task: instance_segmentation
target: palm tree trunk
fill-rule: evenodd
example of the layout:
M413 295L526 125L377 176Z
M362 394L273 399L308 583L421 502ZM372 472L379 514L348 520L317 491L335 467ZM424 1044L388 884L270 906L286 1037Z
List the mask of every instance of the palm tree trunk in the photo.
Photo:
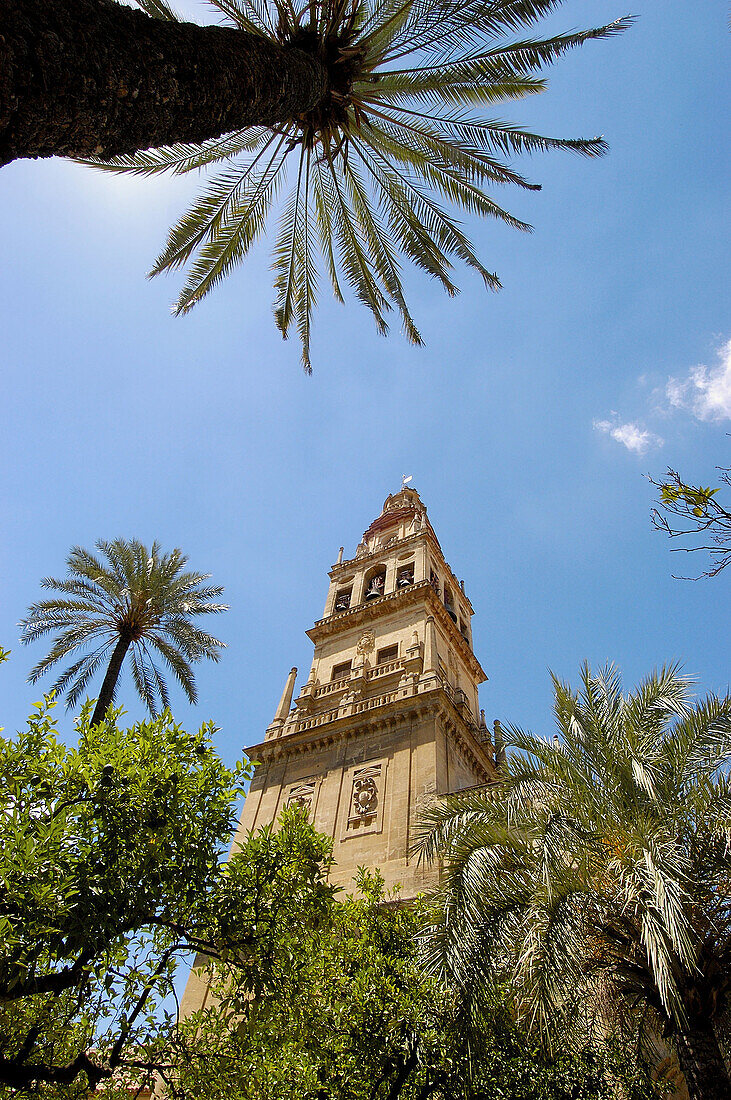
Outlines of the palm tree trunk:
M18 158L110 156L177 142L196 142L251 125L275 125L290 121L319 102L327 90L327 72L319 62L298 49L286 49L265 38L231 28L162 21L111 0L0 0L0 166Z
M123 661L131 641L121 635L114 648L91 720L91 725L95 725L103 721L109 707L113 700L114 692Z
M686 1080L691 1100L727 1100L731 1095L731 1078L728 1072L712 1026L704 1029L696 1028L677 1035L676 1039L680 1065Z

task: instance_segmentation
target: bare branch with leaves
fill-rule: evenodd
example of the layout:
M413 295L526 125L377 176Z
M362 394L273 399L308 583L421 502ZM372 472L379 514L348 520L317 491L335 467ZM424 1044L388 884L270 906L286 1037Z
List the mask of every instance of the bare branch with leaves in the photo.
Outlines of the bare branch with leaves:
M673 552L689 553L706 552L710 558L710 566L697 576L692 578L682 577L677 579L697 579L716 576L731 563L731 513L716 497L722 486L714 488L686 483L677 471L668 468L663 479L657 481L648 476L650 482L659 492L658 506L652 509L651 516L654 528L665 534L672 540L689 540L687 544L670 546ZM731 488L731 467L717 468L720 482Z

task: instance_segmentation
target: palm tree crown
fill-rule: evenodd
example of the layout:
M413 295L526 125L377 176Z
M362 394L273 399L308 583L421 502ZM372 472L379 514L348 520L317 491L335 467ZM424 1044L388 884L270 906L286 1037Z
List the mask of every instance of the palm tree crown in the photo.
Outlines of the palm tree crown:
M580 693L554 678L556 720L560 735L549 741L511 727L507 740L513 747L499 788L445 799L424 820L419 846L424 857L443 856L445 871L437 918L427 937L432 965L449 973L464 989L476 991L487 978L509 973L520 1006L545 1028L582 993L584 1004L611 1003L616 1020L632 1020L637 1009L654 1022L654 1032L673 1035L692 1097L730 1096L731 1084L714 1034L731 993L731 785L727 774L731 753L731 697L692 702L687 682L671 667L651 676L633 694L623 696L618 674L611 668L594 677L585 666Z
M169 171L178 175L220 161L229 162L172 230L151 275L191 264L175 312L186 313L241 261L260 234L288 176L289 191L282 199L274 255L277 324L285 338L294 324L302 343L304 368L310 372L310 326L323 262L336 298L342 302L345 283L371 311L382 334L387 331L386 314L395 307L410 341L422 342L407 305L402 284L401 257L407 258L440 282L450 296L458 292L451 273L454 258L476 270L489 288L499 288L499 278L483 266L459 223L444 209L443 200L469 213L498 218L520 230L531 228L489 197L485 187L502 184L538 189L509 165L511 155L560 148L595 157L606 149L603 139L567 140L540 136L483 114L486 106L542 91L546 82L536 74L570 48L624 30L627 18L599 28L545 38L519 37L519 33L559 6L562 0L207 0L229 24L313 54L327 69L329 92L313 110L276 129L251 128L197 144L179 144L95 163L110 170L147 174ZM136 0L140 7L157 18L176 18L164 0Z
M148 550L139 540L97 541L100 558L77 546L68 554L68 579L45 578L41 586L63 594L31 605L28 617L20 622L22 643L30 643L50 633L58 634L49 653L30 671L31 683L69 655L81 650L89 651L66 668L52 687L66 694L68 708L76 704L99 667L109 661L92 722L101 721L114 697L119 672L127 651L131 649L131 671L137 691L154 716L158 699L166 708L169 704L168 685L153 655L160 656L176 678L192 703L198 700L191 664L205 658L218 661L224 643L192 624L191 617L228 610L226 605L216 602L224 588L204 584L211 575L184 571L187 559L178 548L164 555L155 541Z

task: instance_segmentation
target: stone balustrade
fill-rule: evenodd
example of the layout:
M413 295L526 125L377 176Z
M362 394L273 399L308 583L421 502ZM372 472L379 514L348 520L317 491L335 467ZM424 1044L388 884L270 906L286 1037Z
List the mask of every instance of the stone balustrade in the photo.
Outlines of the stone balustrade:
M316 688L312 695L316 698L319 698L346 690L349 681L349 677L334 680Z
M463 720L476 737L479 732L467 705L465 693L454 689L442 675L435 672L420 681L415 681L367 699L350 698L327 710L311 716L300 716L294 709L281 734L288 735L307 731L330 723L338 719L360 714L389 704L401 698L439 689L443 691L462 715ZM368 670L368 679L396 672L403 668L403 660L397 660ZM349 680L341 679L316 689L315 696L347 691Z

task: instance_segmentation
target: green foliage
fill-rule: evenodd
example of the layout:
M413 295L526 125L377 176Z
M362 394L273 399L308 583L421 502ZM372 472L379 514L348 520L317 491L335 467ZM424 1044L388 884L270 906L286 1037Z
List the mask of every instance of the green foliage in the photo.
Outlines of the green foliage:
M204 1011L185 1021L176 1038L176 1066L165 1073L172 1096L198 1096L235 1100L375 1100L442 1098L448 1100L611 1100L617 1078L628 1083L630 1076L616 1058L586 1050L549 1057L519 1029L505 999L496 993L489 1007L467 1014L457 997L425 972L419 962L418 935L428 912L424 899L406 906L396 896L384 897L382 876L360 869L356 897L329 896L315 923L277 918L270 927L279 930L276 948L268 958L266 983L257 986L226 966L215 966L215 997ZM242 853L260 853L262 843L279 867L290 841L284 827L279 835L268 830L246 840ZM627 1098L646 1096L648 1090L629 1086Z
M87 704L78 723L79 746L70 749L59 740L53 718L52 697L35 705L26 730L0 742L0 1082L21 1089L42 1081L85 1091L117 1067L150 1035L165 1029L164 1018L152 1017L153 1004L170 991L175 958L205 944L215 951L220 912L230 906L235 889L219 852L235 821L235 802L249 773L248 765L226 768L213 750L211 724L189 735L166 713L155 719L120 731L111 713L106 722L91 727Z
M419 964L418 933L428 915L424 900L408 906L385 894L380 874L360 870L357 897L341 896L327 881L333 847L296 808L285 811L279 823L242 837L227 862L220 857L221 843L229 834L248 767L225 768L212 749L212 726L190 735L164 715L121 731L110 714L104 724L90 725L88 705L80 716L78 748L65 747L54 730L52 698L36 705L25 732L0 744L3 798L0 831L0 1093L36 1090L55 1100L85 1097L91 1089L112 1100L159 1076L172 1097L197 1096L223 1100L426 1100L431 1096L452 1100L609 1100L612 1064L586 1050L550 1058L527 1043L504 997L467 1014L460 1000ZM178 1025L163 1001L171 992L175 960L194 951L214 982L207 1009Z
M424 824L420 847L425 857L441 856L445 862L444 890L428 939L431 964L439 972L451 975L468 994L479 998L481 983L507 973L522 1012L548 1032L558 1016L571 1016L581 1005L606 1028L609 1018L631 1029L638 1021L679 1040L721 1021L731 990L731 787L727 773L731 755L731 698L694 700L675 667L660 670L625 697L618 675L611 667L595 677L584 667L580 692L554 678L557 736L551 741L511 728L507 741L513 746L499 790L451 797L431 812Z
M28 679L33 683L60 661L79 650L92 649L68 667L57 679L52 690L67 693L67 707L74 706L81 698L94 674L106 660L109 665L93 721L100 721L114 697L118 672L127 650L131 650L131 668L136 690L154 716L158 698L165 708L170 702L164 675L153 657L155 650L179 682L191 703L198 701L191 664L205 658L218 661L224 643L192 624L191 617L228 610L226 605L216 602L224 588L203 584L211 575L183 570L188 560L178 548L164 555L155 541L149 549L136 539L98 540L99 558L78 545L69 553L67 579L44 578L42 588L55 589L61 596L38 602L30 606L28 617L20 622L24 645L52 633L57 634L50 652L34 666Z
M362 0L208 0L227 24L311 53L327 68L331 90L314 109L274 130L253 128L197 144L180 144L92 163L107 170L140 174L188 172L216 162L229 162L172 230L151 275L188 265L188 276L175 308L179 314L188 311L240 263L263 232L289 171L289 193L282 203L274 245L275 321L285 338L294 325L302 343L303 366L310 372L310 326L317 299L322 261L337 299L341 302L343 280L374 316L379 332L387 332L387 313L396 308L409 341L422 343L405 299L400 263L407 258L454 295L453 261L460 261L479 273L488 289L500 287L497 276L485 268L449 208L499 220L519 230L531 229L487 195L487 187L506 184L537 189L511 166L512 156L557 148L595 157L607 149L602 138L579 140L542 137L486 114L495 104L543 91L542 71L571 49L620 32L631 22L624 18L606 26L545 38L520 37L561 3L557 0ZM155 18L176 18L163 0L137 0Z
M720 490L707 487L694 487L683 484L679 486L669 483L664 483L660 486L662 503L683 503L689 508L694 516L700 518L705 515L711 499Z
M664 479L659 481L649 478L650 482L659 491L658 508L653 509L651 514L654 527L674 540L683 540L688 544L673 546L672 550L688 553L703 551L709 553L711 565L700 576L714 577L731 563L731 513L716 497L722 487L693 486L685 482L677 471L668 468ZM726 486L731 487L731 468L717 467L719 478Z

